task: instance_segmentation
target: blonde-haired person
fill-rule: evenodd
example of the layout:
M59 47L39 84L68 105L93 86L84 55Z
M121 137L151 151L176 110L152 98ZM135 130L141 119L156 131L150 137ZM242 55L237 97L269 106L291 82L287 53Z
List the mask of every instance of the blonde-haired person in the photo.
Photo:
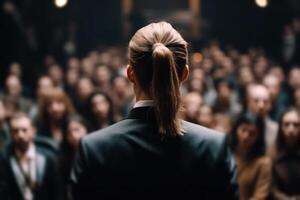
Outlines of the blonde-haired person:
M236 171L233 159L228 148L225 135L189 122L184 121L180 118L181 100L179 89L181 83L188 78L187 53L187 43L177 31L169 24L165 22L153 23L138 30L129 43L129 64L127 70L128 79L133 85L136 98L136 102L127 119L84 137L81 141L71 175L73 187L73 195L75 199L201 199L238 199L238 189L236 181Z

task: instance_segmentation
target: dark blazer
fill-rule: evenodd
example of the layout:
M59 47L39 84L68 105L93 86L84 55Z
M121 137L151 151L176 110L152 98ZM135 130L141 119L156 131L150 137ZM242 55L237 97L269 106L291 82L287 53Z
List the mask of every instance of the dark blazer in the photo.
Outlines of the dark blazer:
M39 147L35 144L36 152L36 171L37 187L34 193L34 200L56 200L61 199L61 185L57 162L53 154L45 149ZM22 179L23 177L21 172L17 166L14 157L14 153L12 145L10 144L1 152L0 157L0 199L7 200L22 200L23 198L21 191L22 183Z
M153 108L149 107L141 107L132 109L128 118L109 127L88 135L81 140L80 147L71 174L71 179L74 199L173 199L207 199L211 200L218 199L238 199L238 188L236 178L236 167L232 156L228 148L225 135L189 122L183 121L182 126L185 132L183 136L163 138L158 134L158 130L155 120Z

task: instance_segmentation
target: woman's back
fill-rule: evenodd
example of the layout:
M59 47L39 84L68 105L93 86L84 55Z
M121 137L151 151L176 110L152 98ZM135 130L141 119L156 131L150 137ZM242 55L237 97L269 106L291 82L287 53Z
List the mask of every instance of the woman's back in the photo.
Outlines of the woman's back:
M87 198L96 199L133 198L145 199L157 197L166 197L174 199L190 198L209 199L238 199L237 194L237 184L235 180L235 166L228 150L227 144L224 135L203 127L188 122L182 121L182 126L186 133L182 136L162 139L159 134L157 125L155 121L153 108L149 107L140 107L132 110L128 118L108 128L95 132L84 138L81 144L81 151L72 175L72 179L76 198L81 199Z

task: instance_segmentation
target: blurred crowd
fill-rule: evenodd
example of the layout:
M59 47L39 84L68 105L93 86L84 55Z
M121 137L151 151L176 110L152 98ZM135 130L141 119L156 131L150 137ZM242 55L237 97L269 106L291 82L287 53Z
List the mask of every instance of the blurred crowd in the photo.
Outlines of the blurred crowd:
M245 53L231 47L223 48L216 42L212 42L199 51L191 50L189 57L190 76L181 88L184 119L221 132L228 135L228 142L236 160L241 200L254 199L300 199L300 66L296 64L300 56L300 23L298 21L285 27L282 43L282 58L276 59L268 57L262 48L250 48ZM126 117L135 102L132 86L126 78L126 47L109 46L92 51L82 58L74 56L67 59L66 63L59 63L52 55L46 56L35 86L30 88L22 83L22 64L16 62L11 64L0 95L0 147L2 151L0 162L0 187L4 188L0 192L13 191L13 199L72 199L68 181L73 158L81 137L92 132L106 127ZM30 161L32 157L37 166L31 167ZM32 170L38 171L37 175L32 175Z

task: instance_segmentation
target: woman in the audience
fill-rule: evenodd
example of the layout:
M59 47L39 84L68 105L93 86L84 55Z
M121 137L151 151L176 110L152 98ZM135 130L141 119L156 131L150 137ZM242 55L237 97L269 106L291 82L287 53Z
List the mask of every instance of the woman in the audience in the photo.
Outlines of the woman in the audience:
M72 104L68 96L60 89L52 89L45 93L42 98L39 104L38 130L38 134L49 137L55 141L58 146L62 145L65 139L67 126L67 118L74 113L74 109Z
M114 123L114 117L113 104L111 98L106 94L98 91L93 93L92 93L90 97L88 99L87 103L89 111L89 123L90 121L92 131L107 127L108 126Z
M69 182L69 179L71 167L75 156L75 153L79 145L79 142L82 137L88 134L89 130L89 126L85 119L83 118L79 115L75 114L68 118L67 123L67 130L66 141L63 146L63 150L61 155L60 157L61 169L63 177L65 190L64 194L66 198L64 199L68 200L72 199L71 194Z
M273 166L272 197L277 200L282 200L293 199L297 200L300 199L300 111L295 108L288 108L281 116L279 122L279 129L277 138L274 150L271 154L273 159Z
M263 137L264 129L264 124L262 120L258 117L254 115L248 113L241 116L234 125L233 130L230 135L230 145L236 159L237 166L238 172L238 180L240 191L240 200L263 200L269 197L271 182L271 158L264 156L265 150Z

